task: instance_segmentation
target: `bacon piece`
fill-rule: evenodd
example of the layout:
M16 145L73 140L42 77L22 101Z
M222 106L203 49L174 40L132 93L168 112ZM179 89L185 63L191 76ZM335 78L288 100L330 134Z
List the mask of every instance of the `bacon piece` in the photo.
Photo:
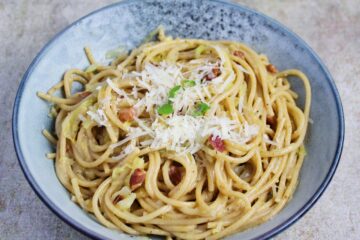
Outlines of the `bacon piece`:
M132 191L138 188L142 185L145 180L146 174L146 172L138 168L133 172L133 173L130 178L130 187Z
M84 92L80 92L78 95L80 99L83 99L92 94L91 93L90 91L82 91Z
M267 116L266 120L267 124L269 124L273 129L275 127L276 123L276 119L275 115L271 116Z
M277 68L273 65L272 64L268 64L266 67L267 71L271 73L277 73L278 72Z
M129 108L124 108L119 111L118 114L119 119L124 122L127 121L132 121L134 118L136 114L135 109L131 107Z
M116 204L120 201L124 199L124 197L120 195L117 195L113 201L113 204Z
M171 182L175 185L177 185L181 182L182 178L182 173L181 169L182 170L180 166L171 165L169 171L169 175Z
M220 67L217 67L213 68L211 73L207 74L204 78L206 79L204 80L210 81L215 78L219 76L221 73L220 69L218 68Z
M220 152L223 152L225 149L225 144L223 140L218 136L217 135L214 139L213 135L211 135L208 140L209 140L210 143L214 149Z
M218 68L214 68L213 67L212 72L215 76L216 77L220 75L221 73L220 69L217 67Z
M241 51L237 50L238 51L234 51L233 54L235 56L239 57L243 59L245 58L245 54Z

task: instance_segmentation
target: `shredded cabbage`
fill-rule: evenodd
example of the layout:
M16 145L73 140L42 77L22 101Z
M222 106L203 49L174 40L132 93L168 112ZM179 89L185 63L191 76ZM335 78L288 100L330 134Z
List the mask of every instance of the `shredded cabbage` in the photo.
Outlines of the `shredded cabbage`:
M143 158L137 157L133 160L131 168L132 169L134 170L139 168L140 169L144 169L144 167L145 163Z
M58 114L54 105L52 105L49 111L48 116L50 118L56 118L57 114Z
M112 180L114 180L119 177L121 173L125 171L127 169L132 170L130 174L127 177L125 181L125 182L129 182L130 177L133 171L134 170L139 168L140 169L144 169L145 163L143 158L137 157L131 162L133 163L129 164L126 164L120 167L117 167L113 169L112 176Z
M134 193L132 193L130 194L122 200L119 201L116 206L121 210L126 210L130 209L131 205L132 205L136 198L136 194Z
M87 91L92 91L99 90L104 86L104 82L99 82L101 83L95 82L97 83L92 83L86 84L85 89Z
M88 107L92 105L96 100L96 98L92 96L92 97L87 98L74 110L67 115L62 124L62 128L64 135L64 137L70 139L71 141L75 141L76 135L78 131L80 120L79 116L87 111Z
M207 46L201 45L199 46L195 49L195 56L198 57L205 51L206 47Z
M131 126L131 122L129 121L127 121L123 123L124 127L127 129Z
M158 36L158 32L159 33L162 28L163 30L163 26L160 25L160 26L156 28L156 29L152 31L144 38L143 43L146 43L152 41L157 34Z
M299 149L299 154L305 156L307 155L307 153L306 149L304 145L301 145Z
M123 197L127 197L128 196L132 193L129 187L125 186L117 193Z
M121 173L125 171L128 166L126 164L125 166L119 167L114 168L112 174L112 178L113 180L120 176Z
M121 46L115 49L111 50L110 50L106 52L105 57L107 59L114 59L120 56L128 54L127 53L127 51L125 47L123 46Z

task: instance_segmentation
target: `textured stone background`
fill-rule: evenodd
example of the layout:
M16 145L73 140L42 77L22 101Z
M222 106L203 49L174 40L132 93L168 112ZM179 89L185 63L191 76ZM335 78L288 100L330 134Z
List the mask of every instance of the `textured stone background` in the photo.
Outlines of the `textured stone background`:
M297 33L315 49L333 74L343 102L346 121L346 140L341 162L330 186L315 206L297 223L276 237L276 239L360 239L360 138L359 134L360 124L360 83L359 79L360 73L360 9L358 0L329 0L325 1L299 0L286 1L282 0L244 0L239 2L258 10L278 20ZM11 119L12 107L18 85L23 74L33 58L40 49L53 35L78 18L98 8L114 2L114 0L53 0L0 0L0 164L0 240L35 239L59 240L68 239L87 239L86 237L72 229L53 214L36 196L25 179L18 164L13 147L11 132Z

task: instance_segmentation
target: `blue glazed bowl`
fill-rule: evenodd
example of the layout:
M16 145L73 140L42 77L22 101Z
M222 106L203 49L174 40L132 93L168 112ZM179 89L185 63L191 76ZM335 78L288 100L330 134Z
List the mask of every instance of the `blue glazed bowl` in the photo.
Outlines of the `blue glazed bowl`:
M16 150L20 164L28 181L38 195L49 208L63 220L78 230L95 239L131 239L128 235L107 228L101 225L91 216L83 211L70 200L68 193L58 180L55 174L53 162L45 159L45 153L54 151L41 133L42 128L51 128L53 122L47 116L50 106L36 96L36 91L46 91L60 80L65 70L71 67L83 68L88 64L83 51L84 46L89 46L97 59L104 59L105 52L125 44L129 49L137 46L149 32L161 24L165 27L167 33L177 37L215 39L225 39L245 42L259 52L266 54L279 69L297 68L304 72L310 79L313 93L311 117L315 123L310 124L305 142L308 153L303 165L298 186L293 198L280 213L269 221L256 227L229 237L227 239L264 239L269 238L289 227L311 208L325 190L334 174L340 158L344 137L344 117L341 102L333 80L326 68L311 48L296 35L277 22L253 10L232 3L214 0L210 1L138 1L134 0L117 3L94 12L72 24L52 39L40 52L27 70L19 87L15 102L13 114L13 134ZM298 103L303 104L304 91L299 81L292 81L293 86L300 95Z

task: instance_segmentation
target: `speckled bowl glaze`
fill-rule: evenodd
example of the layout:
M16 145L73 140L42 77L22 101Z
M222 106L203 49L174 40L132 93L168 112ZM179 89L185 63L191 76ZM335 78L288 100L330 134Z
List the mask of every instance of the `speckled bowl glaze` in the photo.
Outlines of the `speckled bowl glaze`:
M125 44L128 48L136 47L149 32L161 24L165 27L167 33L176 37L235 40L244 42L259 52L266 54L279 69L297 68L303 71L310 78L313 94L311 114L314 124L310 124L306 139L307 155L301 171L299 185L292 199L280 213L264 224L229 237L227 239L267 239L284 230L296 221L313 206L326 188L335 172L342 150L344 135L344 118L340 99L333 80L321 61L305 42L277 22L253 10L227 2L212 0L214 1L138 1L134 0L117 3L94 12L72 24L52 39L39 53L25 74L19 88L15 102L13 116L13 133L16 150L21 166L31 186L47 206L62 219L78 230L95 239L131 239L128 235L107 228L101 225L91 216L83 211L70 200L68 193L58 180L55 174L53 162L45 159L45 153L54 151L41 133L42 128L51 128L52 124L51 119L47 117L49 105L35 96L37 91L46 91L60 80L65 70L71 67L83 68L88 64L83 51L83 46L89 46L97 59L103 59L106 51ZM299 104L303 104L304 91L299 81L292 81L293 86L300 95Z

